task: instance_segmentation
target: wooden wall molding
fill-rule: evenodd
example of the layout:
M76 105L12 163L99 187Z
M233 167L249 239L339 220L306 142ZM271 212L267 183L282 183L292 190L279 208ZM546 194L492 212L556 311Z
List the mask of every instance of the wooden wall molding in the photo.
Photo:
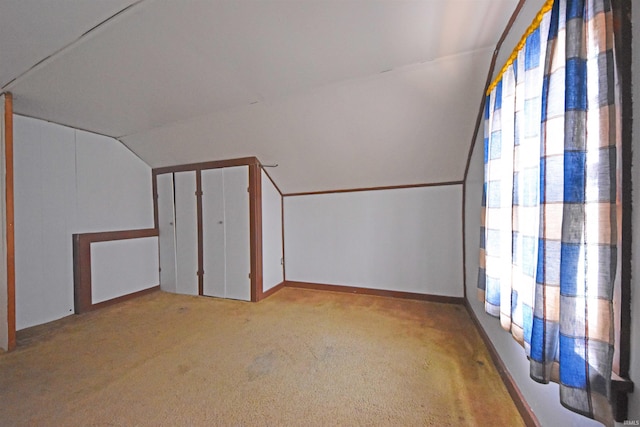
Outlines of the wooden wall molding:
M73 253L74 275L74 309L76 314L80 314L130 299L159 289L159 285L143 290L98 303L92 303L91 257L91 244L97 242L111 241L152 237L159 236L156 228L146 229L91 233L73 234Z
M510 18L497 43L493 53L482 94L479 108L465 166L463 178L462 199L462 237L463 279L463 290L465 299L467 299L466 286L467 288L466 266L466 220L465 216L466 208L466 197L467 179L472 157L482 120L485 106L485 95L488 88L492 81L498 54L506 38L526 1L527 0L519 0Z
M197 273L198 281L198 295L204 295L204 253L203 218L202 195L203 195L202 186L201 171L196 171L195 175L196 179L196 212L197 234L197 259L198 269ZM174 195L174 201L175 199L175 193Z
M243 157L245 158L240 158L202 162L155 168L151 169L154 176L159 174L189 171L194 171L238 166L253 165L259 165L259 160L255 157Z
M282 289L286 286L286 282L284 281L266 291L262 293L262 298L260 299L264 299L276 293Z
M274 180L268 172L267 169L268 168L261 164L260 163L260 167L265 173L265 174L269 179L277 191L280 194L281 198L283 194L282 192Z
M480 336L488 350L492 360L502 380L524 421L526 426L531 427L540 427L541 425L530 407L526 401L515 381L509 372L492 342L484 330L470 304L466 299L464 305Z
M621 189L621 203L618 207L621 233L618 239L620 262L620 275L619 279L620 291L619 337L617 343L617 365L614 361L614 374L611 385L612 403L615 421L622 422L628 418L628 394L634 390L634 384L629 378L631 343L631 335L632 261L632 244L633 226L632 219L633 199L632 160L633 143L632 56L632 25L631 21L632 5L631 0L612 0L614 28L614 39L616 47L616 56L621 98L621 152L618 157L621 161L620 169Z
M443 182L425 183L389 186L371 187L360 188L340 189L320 191L289 193L283 194L283 197L303 196L342 193L376 191L386 190L407 189L412 188L433 187L455 185L462 185L464 181L447 181Z
M8 339L7 346L8 352L16 348L16 318L15 295L15 245L14 222L14 204L13 135L13 98L11 93L5 92L4 119L5 149L4 155L5 159L5 219L6 241L6 262L7 302L7 325Z
M250 231L251 293L251 301L256 302L263 298L263 256L262 233L262 186L261 181L262 177L261 170L257 162L249 166L249 187Z
M457 297L436 295L387 290L337 285L315 283L294 281L285 280L284 285L288 287L327 291L368 295L396 298L417 300L453 304L463 304L464 300L462 297Z
M286 271L285 248L285 213L284 198L281 194L281 228L282 250L282 263L283 277L283 281L286 281Z

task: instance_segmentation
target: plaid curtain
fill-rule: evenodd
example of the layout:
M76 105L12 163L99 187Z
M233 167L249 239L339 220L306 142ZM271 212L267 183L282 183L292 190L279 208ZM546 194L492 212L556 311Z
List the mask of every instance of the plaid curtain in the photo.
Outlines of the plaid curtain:
M539 382L559 381L561 403L569 409L608 424L613 423L609 400L613 350L613 290L616 262L616 147L619 140L619 98L613 50L613 30L610 0L554 0L547 3L487 97L485 111L485 176L478 289L487 313L500 317L501 325L523 345L531 365L530 376Z

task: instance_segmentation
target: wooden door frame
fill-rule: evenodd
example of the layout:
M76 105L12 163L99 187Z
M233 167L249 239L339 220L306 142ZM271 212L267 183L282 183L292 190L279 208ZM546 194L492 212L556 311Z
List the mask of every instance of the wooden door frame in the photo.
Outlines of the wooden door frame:
M261 164L256 157L239 158L155 168L152 169L152 185L154 213L154 228L159 231L158 210L157 176L163 174L190 171L196 171L197 220L198 252L198 284L199 294L203 295L204 272L203 261L203 231L201 174L202 170L241 166L248 166L249 182L249 211L250 251L250 279L251 301L256 302L263 298L262 238L262 207L261 184Z

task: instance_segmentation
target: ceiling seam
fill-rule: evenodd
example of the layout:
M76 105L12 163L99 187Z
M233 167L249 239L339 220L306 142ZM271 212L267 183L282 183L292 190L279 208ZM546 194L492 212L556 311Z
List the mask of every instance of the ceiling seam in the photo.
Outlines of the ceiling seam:
M148 166L151 167L151 165L147 162L130 147L120 139L116 137L102 133L72 126L65 124L41 118L18 113L14 113L15 116L44 121L55 125L65 127L71 129L75 132L78 131L85 132L104 137L113 139L121 144L129 151L135 156Z
M52 120L30 115L17 112L14 112L14 116L17 116L31 119L44 121L53 124L76 130L82 131L90 133L97 135L111 138L118 139L112 135L110 135L92 130L63 123Z
M399 66L363 76L345 79L310 87L282 96L277 96L273 98L268 98L261 96L264 99L243 104L228 108L213 110L199 115L164 123L160 125L114 137L120 140L130 138L149 132L199 120L217 114L223 114L230 111L256 105L272 103L304 94L307 94L327 88L337 87L347 84L359 81L367 81L371 79L381 78L400 73L408 72L418 67L429 64L433 64L443 61L467 55L470 55L491 49L495 49L495 46L483 46L475 49L421 61Z
M135 151L127 144L121 140L122 139L115 137L111 137L117 141L131 153L142 162L150 168L153 169L153 167L150 163L145 160Z
M1 89L1 91L10 91L18 82L31 73L60 54L66 51L74 46L86 37L90 35L119 16L141 4L144 0L138 0L110 16L83 33L75 39L39 61L17 76L9 80Z

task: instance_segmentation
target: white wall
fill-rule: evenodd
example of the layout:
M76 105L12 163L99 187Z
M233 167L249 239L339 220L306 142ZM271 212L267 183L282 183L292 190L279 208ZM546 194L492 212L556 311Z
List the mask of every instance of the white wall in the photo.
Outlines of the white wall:
M151 193L151 169L117 141L113 139L29 118L14 115L14 151L16 270L16 326L18 330L57 319L73 313L73 284L72 233L96 232L153 227L153 211Z
M153 209L151 193L151 169L122 144L111 138L83 131L76 131L76 155L77 229L83 232L90 230L105 231L153 227Z
M442 186L284 197L285 239L285 271L287 280L459 297L463 296L461 261L462 254L460 218L462 185Z
M263 258L263 293L284 281L283 267L281 262L284 255L283 251L282 230L282 196L265 172L261 170L262 218L262 236Z
M158 237L146 237L144 238L114 241L96 242L91 245L92 304L94 304L112 299L130 293L150 288L158 285L159 260L158 255Z
M529 378L529 365L522 347L513 340L511 336L501 328L498 320L486 314L482 305L477 299L478 254L480 229L480 210L483 174L483 137L481 128L477 140L466 182L465 222L466 276L467 297L476 315L524 397L543 426L600 426L601 424L572 412L561 406L559 399L559 386L553 383L545 385L537 383ZM525 5L503 46L498 57L496 68L498 71L545 0L529 0ZM640 328L632 329L631 378L636 385L640 384L639 370L633 371L633 366L640 366ZM630 404L629 419L640 420L640 393L629 394ZM634 271L640 268L640 238L638 227L634 227ZM632 282L634 289L632 314L640 312L640 299L635 296L638 280ZM640 206L637 199L634 208L635 224L640 224ZM640 168L636 167L634 171L634 185L640 185ZM635 43L634 50L635 66L640 65L637 52L639 44ZM636 73L634 91L638 95L639 79L640 73ZM634 123L638 126L640 118L639 112L636 107ZM638 151L638 132L634 132L634 145ZM636 13L634 20L636 27L640 26L640 22ZM640 33L635 29L636 40L640 40Z

